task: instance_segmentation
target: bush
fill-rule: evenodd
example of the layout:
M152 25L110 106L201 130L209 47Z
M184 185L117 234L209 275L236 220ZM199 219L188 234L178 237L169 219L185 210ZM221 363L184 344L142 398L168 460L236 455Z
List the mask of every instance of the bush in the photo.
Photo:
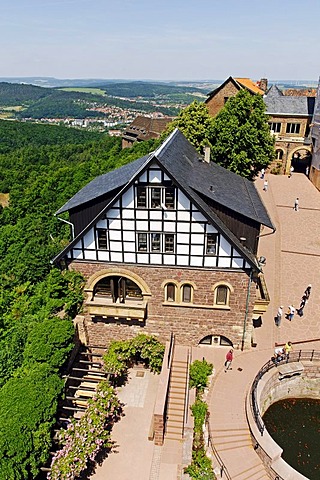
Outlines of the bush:
M196 360L191 364L190 369L190 380L189 384L190 388L196 388L198 392L203 392L203 391L207 385L208 380L208 376L212 374L213 369L213 365L209 363L204 359L202 361Z
M126 375L128 367L138 361L143 361L147 367L149 367L152 372L159 373L161 369L165 347L155 337L141 334L131 340L121 341L116 341L112 342L104 357L103 355L104 368L107 373L112 373L116 376L122 377Z
M185 473L189 474L192 479L197 480L215 480L216 478L215 474L214 474L211 460L207 457L203 447L201 450L193 451L192 458L192 463L187 467L184 470Z
M50 431L54 423L54 418L57 407L58 397L62 391L64 383L52 369L46 364L38 365L28 370L23 369L17 370L16 377L9 380L0 391L0 479L17 480L35 478L40 466L44 464L48 457L51 444L51 438Z

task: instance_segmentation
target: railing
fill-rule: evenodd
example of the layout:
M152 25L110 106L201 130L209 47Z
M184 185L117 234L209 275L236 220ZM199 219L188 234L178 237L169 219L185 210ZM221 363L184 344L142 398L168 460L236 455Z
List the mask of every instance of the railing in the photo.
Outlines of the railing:
M228 480L232 480L232 479L227 469L213 443L212 438L210 427L208 420L206 420L206 426L208 434L208 445L211 449L213 454L215 457L220 469L220 478L224 478Z
M265 373L266 373L273 368L277 368L280 364L281 365L292 362L299 362L300 360L309 361L313 361L315 360L320 361L320 352L313 350L310 352L305 352L301 350L296 352L292 352L285 356L283 360L277 362L271 359L260 369L253 382L250 393L250 404L252 413L256 424L262 437L265 429L265 426L261 416L259 407L257 399L257 387L258 383Z
M169 348L168 353L167 362L167 366L168 370L170 368L173 356L173 352L175 340L175 337L173 332L171 332Z
M186 381L185 390L186 388L185 392L184 413L183 426L182 437L184 434L184 430L187 423L188 418L189 402L189 383L190 367L192 359L192 353L191 347L189 350L188 348L187 363Z

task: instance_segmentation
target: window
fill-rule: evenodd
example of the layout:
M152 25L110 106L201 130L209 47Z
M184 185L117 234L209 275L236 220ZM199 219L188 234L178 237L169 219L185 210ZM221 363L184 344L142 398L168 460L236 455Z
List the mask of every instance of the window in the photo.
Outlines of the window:
M166 301L168 301L175 302L176 294L176 288L175 284L171 283L168 283L166 286Z
M226 104L229 98L230 97L225 96L227 97L224 97L224 104Z
M146 187L138 186L137 189L137 207L140 208L146 208L147 206L147 191Z
M299 134L300 130L300 124L298 123L288 123L286 127L286 133L295 134Z
M152 233L151 236L151 251L156 251L160 252L160 238L161 238L159 233Z
M218 286L216 290L216 302L214 302L218 305L227 305L228 301L228 287L226 286Z
M156 188L152 187L151 190L151 208L160 208L161 206L161 188Z
M281 149L277 149L276 152L277 160L281 160L283 157L283 151Z
M172 234L166 234L164 235L165 239L164 251L167 253L173 253L174 251L174 235Z
M107 250L108 246L107 241L107 230L105 229L97 229L97 237L98 249L103 250Z
M165 188L165 207L169 209L174 209L175 207L175 188L173 187L169 187L171 188Z
M217 247L217 239L218 235L214 233L208 233L206 237L206 254L216 255Z
M147 233L138 233L138 251L147 251Z
M271 122L269 123L270 129L270 130L274 132L275 133L280 133L281 129L281 123L279 122Z
M191 303L192 301L192 286L188 284L184 284L182 288L182 302L187 303Z
M166 187L162 186L157 187L149 186L136 186L136 204L137 208L150 208L155 209L165 208L171 210L175 208L175 203L176 191L175 187L171 186Z

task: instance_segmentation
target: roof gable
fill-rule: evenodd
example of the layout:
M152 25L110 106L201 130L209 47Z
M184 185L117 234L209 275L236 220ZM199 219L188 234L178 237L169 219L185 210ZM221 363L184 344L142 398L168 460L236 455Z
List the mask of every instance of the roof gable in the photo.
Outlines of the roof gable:
M230 76L218 87L208 94L208 98L205 100L205 104L206 103L210 100L221 90L229 83L232 83L235 87L237 90L245 89L252 93L264 95L265 93L264 91L257 86L255 82L248 78L235 78L231 76Z

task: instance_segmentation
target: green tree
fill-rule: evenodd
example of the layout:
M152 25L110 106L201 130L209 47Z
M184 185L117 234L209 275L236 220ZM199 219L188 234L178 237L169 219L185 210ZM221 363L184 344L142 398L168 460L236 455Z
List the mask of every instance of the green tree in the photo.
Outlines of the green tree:
M265 105L262 96L258 95L253 96L245 90L240 90L238 94L234 97L229 98L226 104L213 121L213 127L210 134L211 152L211 160L236 173L249 179L253 179L262 168L266 168L275 156L274 145L274 140L270 133L265 112Z
M177 127L194 146L198 152L203 153L203 148L210 145L210 138L213 125L213 119L210 115L206 104L195 101L179 113L179 116L169 124L166 130L162 136L162 140Z

